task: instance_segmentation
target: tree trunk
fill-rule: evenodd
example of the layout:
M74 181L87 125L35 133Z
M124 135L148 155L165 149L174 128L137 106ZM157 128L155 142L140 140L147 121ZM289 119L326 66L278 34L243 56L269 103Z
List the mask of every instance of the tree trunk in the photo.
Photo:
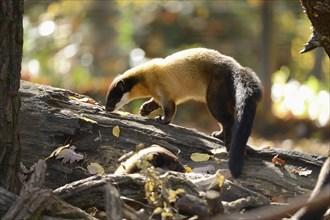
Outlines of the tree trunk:
M319 46L323 47L330 58L330 4L330 0L301 0L302 5L306 11L308 17L312 24L313 32L311 37L305 47L301 52L306 52L311 50Z
M0 185L13 192L19 192L20 185L18 179L18 174L20 159L19 119L20 101L20 97L18 92L20 84L20 76L22 56L23 36L23 27L22 23L23 19L23 0L5 0L0 2Z
M271 76L275 69L274 66L275 61L274 60L274 51L275 53L274 47L273 26L274 28L273 7L275 6L273 1L264 0L261 9L262 17L261 50L261 59L262 71L261 77L264 88L263 94L262 105L259 106L263 108L262 112L271 112L271 107L272 103L271 96Z

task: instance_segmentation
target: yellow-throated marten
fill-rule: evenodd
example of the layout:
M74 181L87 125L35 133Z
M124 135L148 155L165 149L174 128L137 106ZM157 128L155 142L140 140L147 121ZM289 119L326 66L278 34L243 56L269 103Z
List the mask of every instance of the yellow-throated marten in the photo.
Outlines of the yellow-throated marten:
M218 138L224 136L225 143L229 156L229 169L234 177L238 177L242 170L246 143L251 132L253 122L256 110L257 102L262 98L262 85L256 74L249 68L243 67L233 58L222 54L215 50L203 48L195 48L181 51L173 54L163 59L157 58L135 67L116 77L110 86L107 96L106 107L107 112L117 110L130 101L136 99L146 97L153 97L141 106L140 113L143 116L149 115L153 111L159 108L162 108L164 115L156 118L161 124L169 124L172 120L176 111L176 105L191 99L206 102L209 110L213 116L222 126L224 132L214 132L212 135Z

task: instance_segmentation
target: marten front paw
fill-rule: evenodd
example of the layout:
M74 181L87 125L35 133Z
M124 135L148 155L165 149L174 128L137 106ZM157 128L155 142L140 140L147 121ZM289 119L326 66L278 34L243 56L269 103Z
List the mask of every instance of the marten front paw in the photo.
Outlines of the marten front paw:
M142 116L147 116L153 111L148 110L150 109L144 108L144 107L143 105L140 109L139 114Z
M157 104L152 98L151 100L150 100L146 102L140 107L140 112L138 113L142 116L148 116L150 113L159 108L158 102Z

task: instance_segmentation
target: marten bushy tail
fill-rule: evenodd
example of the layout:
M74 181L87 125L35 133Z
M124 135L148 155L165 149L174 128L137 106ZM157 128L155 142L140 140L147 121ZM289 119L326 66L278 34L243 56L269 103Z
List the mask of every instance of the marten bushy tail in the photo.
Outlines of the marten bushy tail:
M237 111L240 111L240 115L236 120L233 127L232 140L231 138L229 157L228 165L230 170L233 177L237 178L241 173L243 166L244 162L245 148L247 141L251 132L254 118L256 110L256 101L250 98L245 101L245 103L241 103L240 108L242 109L237 109Z
M235 121L232 130L232 136L231 141L229 144L230 149L229 156L229 160L228 165L230 170L233 177L237 178L241 174L244 162L245 147L251 132L258 102L259 102L262 96L262 92L263 88L259 80L255 74L252 70L248 68L244 68L247 74L242 74L236 77L235 87L236 95L235 93L236 110L235 108L236 116Z

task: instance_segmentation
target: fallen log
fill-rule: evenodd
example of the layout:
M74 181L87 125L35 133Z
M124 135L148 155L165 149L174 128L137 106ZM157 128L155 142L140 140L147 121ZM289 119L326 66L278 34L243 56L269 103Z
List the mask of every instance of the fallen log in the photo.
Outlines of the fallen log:
M90 163L95 162L101 165L107 173L112 173L118 165L117 160L124 153L135 149L137 144L142 143L146 146L157 144L168 149L178 156L180 162L193 168L211 168L206 171L212 174L219 170L227 171L227 155L219 156L221 160L220 164L213 160L197 163L190 160L190 154L198 152L210 152L216 149L224 149L223 143L217 139L197 131L174 125L162 125L152 119L147 119L136 115L109 113L105 112L103 106L95 103L88 97L62 89L22 81L20 90L22 106L20 115L21 131L22 161L25 166L30 167L39 159L47 158L56 148L68 144L76 146L75 151L83 155L83 159L72 163L64 163L54 157L47 160L48 169L46 174L45 185L53 190L65 184L91 176L87 168ZM284 202L298 195L306 194L314 187L320 168L326 157L274 149L268 150L260 150L252 148L247 148L248 155L245 164L242 176L235 183L245 188L263 195L272 200L279 198ZM271 158L277 154L286 161L284 167L276 166L271 162ZM225 200L232 201L244 196L244 194L227 195ZM306 168L309 172L303 175L292 171L300 167ZM112 133L116 126L119 130L119 134Z

